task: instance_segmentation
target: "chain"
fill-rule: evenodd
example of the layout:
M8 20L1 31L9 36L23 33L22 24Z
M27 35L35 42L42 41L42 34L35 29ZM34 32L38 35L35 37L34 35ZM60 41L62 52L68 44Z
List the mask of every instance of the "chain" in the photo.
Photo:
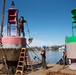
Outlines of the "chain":
M30 33L29 28L27 23L26 22L27 27L27 31L29 35L29 40L28 38L29 44L31 43L33 39L30 35Z
M28 25L28 23L26 23L27 27L27 31L29 35L30 38L31 36L30 35L30 31Z

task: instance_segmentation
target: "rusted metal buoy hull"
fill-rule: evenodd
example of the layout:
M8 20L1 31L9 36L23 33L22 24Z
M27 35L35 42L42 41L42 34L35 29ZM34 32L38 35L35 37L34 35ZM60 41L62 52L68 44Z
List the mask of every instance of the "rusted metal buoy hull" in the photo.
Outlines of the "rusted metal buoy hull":
M22 47L26 47L26 38L21 37L17 36L10 36L6 37L3 37L2 40L2 47L0 47L0 60L4 55L8 61L17 61L19 57L20 51Z

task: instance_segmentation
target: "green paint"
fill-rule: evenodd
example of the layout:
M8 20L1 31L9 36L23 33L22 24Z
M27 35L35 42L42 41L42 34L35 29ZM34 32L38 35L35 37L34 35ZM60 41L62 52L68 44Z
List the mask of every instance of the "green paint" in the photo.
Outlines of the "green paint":
M68 43L76 42L76 36L72 36L68 37L68 35L65 40L67 44Z
M72 36L68 36L70 37L66 36L65 41L67 43L69 43L76 42L76 36L74 34L74 29L76 29L76 8L75 8L71 11L72 15Z
M76 8L75 8L71 11L72 15L72 23L76 23Z
M76 8L75 8L71 11L72 15L72 36L74 36L74 29L76 29Z
M73 24L72 22L72 24L72 36L74 36L74 32L73 27L74 29Z

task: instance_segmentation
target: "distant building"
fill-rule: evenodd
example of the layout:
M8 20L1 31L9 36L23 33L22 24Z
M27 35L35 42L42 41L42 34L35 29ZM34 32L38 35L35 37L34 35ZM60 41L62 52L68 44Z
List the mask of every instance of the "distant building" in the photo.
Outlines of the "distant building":
M63 46L59 47L59 50L63 50L65 47L66 46Z

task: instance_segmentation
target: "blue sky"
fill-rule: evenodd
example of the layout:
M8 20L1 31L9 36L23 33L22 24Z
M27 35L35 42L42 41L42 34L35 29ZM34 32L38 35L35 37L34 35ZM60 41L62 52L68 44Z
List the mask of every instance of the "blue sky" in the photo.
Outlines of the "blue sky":
M72 35L72 31L71 27L72 25L71 10L74 8L76 8L76 0L14 0L15 4L15 6L19 11L19 17L22 16L24 16L28 23L29 28L31 36L31 38L32 36L34 40L33 41L30 45L31 46L40 46L44 45L48 46L57 45L61 45L65 44L65 37L66 35L70 36ZM7 22L7 11L9 7L10 9L11 5L11 1L13 0L6 0L6 4L5 17L4 35L5 35L6 28ZM2 4L3 0L1 0L0 3L0 22L1 20L2 8ZM26 36L24 37L28 38L29 36L27 31L27 27L25 23L25 30Z

